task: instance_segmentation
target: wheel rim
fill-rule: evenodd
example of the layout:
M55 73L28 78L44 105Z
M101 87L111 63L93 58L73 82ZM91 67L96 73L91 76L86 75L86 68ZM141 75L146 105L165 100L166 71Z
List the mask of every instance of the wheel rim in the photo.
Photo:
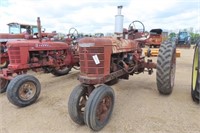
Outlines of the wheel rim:
M97 107L96 116L97 120L102 123L106 120L108 116L110 111L111 111L112 104L112 100L111 96L105 96L100 102Z
M175 86L174 85L175 76L176 66L176 54L175 52L172 58L171 72L171 87Z
M192 80L192 89L195 90L196 86L197 77L198 73L198 57L199 59L198 54L198 46L195 51L193 62L193 67Z
M35 96L36 92L36 85L32 82L27 82L23 84L22 84L20 88L19 89L19 95L20 99L25 100L23 101L27 101L31 99Z
M8 85L9 80L8 80L1 78L0 77L0 81L1 87L0 88L3 89Z
M84 92L81 96L79 101L78 108L78 113L82 115L83 115L83 114L85 110L86 103L88 99L88 96L86 92Z

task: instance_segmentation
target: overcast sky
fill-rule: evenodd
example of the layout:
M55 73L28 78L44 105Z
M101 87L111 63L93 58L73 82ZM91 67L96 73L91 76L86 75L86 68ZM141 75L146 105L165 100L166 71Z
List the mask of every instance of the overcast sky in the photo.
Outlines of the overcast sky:
M115 16L117 13L117 5L123 5L122 13L124 16L124 27L128 27L129 24L134 20L139 20L143 22L147 31L153 28L160 28L170 30L175 30L193 27L196 31L200 29L200 0L0 0L0 32L8 32L8 28L7 24L11 22L16 22L28 24L36 24L36 18L40 16L42 25L47 31L51 31L55 30L58 32L62 32L67 33L70 27L74 27L80 32L86 33L107 32L114 33L114 26Z

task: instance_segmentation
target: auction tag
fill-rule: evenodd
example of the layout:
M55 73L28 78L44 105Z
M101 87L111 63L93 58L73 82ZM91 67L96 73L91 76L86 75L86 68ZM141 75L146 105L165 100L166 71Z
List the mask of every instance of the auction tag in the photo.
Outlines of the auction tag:
M94 61L96 65L99 64L100 64L100 63L99 59L97 55L93 55L95 56L92 56Z

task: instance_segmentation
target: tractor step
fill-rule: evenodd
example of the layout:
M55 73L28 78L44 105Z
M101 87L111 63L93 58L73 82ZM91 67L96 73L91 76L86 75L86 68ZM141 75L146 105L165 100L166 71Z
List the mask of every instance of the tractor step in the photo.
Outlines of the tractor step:
M149 56L153 57L157 57L159 52L159 49L151 49L151 55ZM180 57L181 55L181 54L180 50L176 50L176 57ZM145 56L147 56L148 50L149 49L144 49Z

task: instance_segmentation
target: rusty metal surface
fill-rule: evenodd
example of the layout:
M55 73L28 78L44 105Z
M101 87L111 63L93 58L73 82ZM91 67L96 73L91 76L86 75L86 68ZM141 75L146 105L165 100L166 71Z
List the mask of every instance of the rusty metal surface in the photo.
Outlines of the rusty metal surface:
M100 102L99 103L97 107L96 116L97 120L102 123L105 121L109 114L109 110L110 112L112 105L115 103L112 103L112 97L108 95L109 96L104 96Z
M156 64L151 62L145 62L144 57L142 57L142 50L137 39L135 40L130 40L121 38L109 37L93 38L89 37L91 38L84 38L79 41L80 51L79 50L80 58L80 68L81 72L78 78L82 83L89 84L101 84L120 77L128 79L128 74L133 75L134 73L138 74L142 72L146 69L150 70L151 69L156 68ZM127 58L128 56L132 58L133 59L128 62L122 58ZM124 66L122 67L124 68L119 68L116 63L121 63L121 67ZM114 63L113 61L112 57L116 58ZM123 55L125 57L119 57ZM114 56L114 55L119 55L115 57Z
M19 93L19 98L23 100L23 101L27 101L31 99L35 96L36 92L37 88L36 90L36 85L32 82L26 81L28 82L23 83L20 87L18 91Z

